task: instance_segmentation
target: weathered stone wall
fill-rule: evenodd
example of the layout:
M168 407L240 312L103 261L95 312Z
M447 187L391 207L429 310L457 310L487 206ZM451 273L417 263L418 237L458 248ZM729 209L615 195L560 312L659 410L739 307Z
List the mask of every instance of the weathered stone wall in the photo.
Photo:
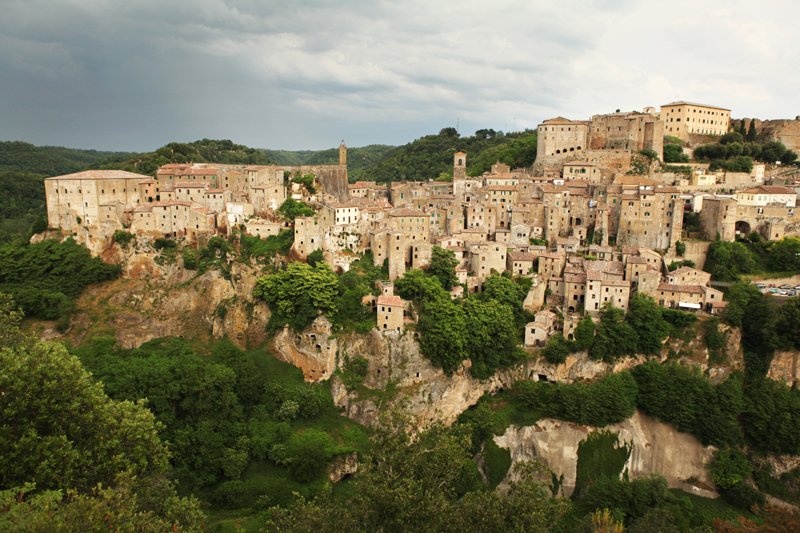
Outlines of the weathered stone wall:
M303 174L313 173L321 184L325 192L334 196L341 202L347 202L350 197L346 165L302 165L298 166L284 166L280 167L288 174L299 172Z

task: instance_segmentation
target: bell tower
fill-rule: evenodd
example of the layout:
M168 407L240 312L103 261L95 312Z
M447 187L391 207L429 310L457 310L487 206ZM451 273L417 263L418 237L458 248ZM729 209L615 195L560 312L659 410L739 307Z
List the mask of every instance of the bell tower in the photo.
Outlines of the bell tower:
M346 166L347 162L347 148L343 140L342 140L340 145L339 148L339 165L342 166Z
M458 152L454 154L454 179L466 179L466 154L462 152Z

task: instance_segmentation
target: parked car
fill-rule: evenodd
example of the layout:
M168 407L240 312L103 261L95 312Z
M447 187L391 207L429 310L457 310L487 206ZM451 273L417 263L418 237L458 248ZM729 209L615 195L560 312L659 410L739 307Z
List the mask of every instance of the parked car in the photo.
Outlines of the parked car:
M786 296L788 296L788 291L786 290L780 290L779 295Z
M766 285L762 283L760 283L756 285L759 289L767 288L766 287Z
M796 290L800 290L800 285L796 286L793 288Z
M789 290L788 293L789 296L796 296L797 292L796 290L792 289L793 290Z
M789 284L785 284L780 286L781 289L792 289L792 286Z
M770 288L768 291L768 292L773 294L777 294L779 290L776 288Z

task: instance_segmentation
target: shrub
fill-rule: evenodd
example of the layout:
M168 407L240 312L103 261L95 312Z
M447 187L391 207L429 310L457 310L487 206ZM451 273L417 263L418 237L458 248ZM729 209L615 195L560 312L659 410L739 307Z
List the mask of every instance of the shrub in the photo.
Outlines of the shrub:
M176 248L177 244L176 242L170 239L162 238L156 238L153 242L153 247L157 250Z
M704 341L709 350L718 351L724 346L725 337L719 330L719 319L716 317L712 317L705 323L705 332Z
M747 457L743 452L737 449L728 448L724 450L718 450L714 452L714 459L709 467L714 482L722 489L729 489L735 485L746 481L750 476L752 471L751 466Z
M113 236L113 240L119 244L123 248L127 248L130 242L134 239L134 234L130 233L123 230L116 230Z
M744 510L751 510L754 506L763 507L766 502L765 496L755 488L746 483L742 482L732 486L726 490L721 491L723 498L732 505Z

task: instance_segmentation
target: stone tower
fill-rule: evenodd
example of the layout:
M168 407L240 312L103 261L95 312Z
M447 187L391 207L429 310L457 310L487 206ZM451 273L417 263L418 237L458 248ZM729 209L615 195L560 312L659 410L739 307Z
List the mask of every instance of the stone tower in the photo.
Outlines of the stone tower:
M344 166L346 166L347 160L346 162L347 156L347 148L343 140L342 141L339 148L339 165Z
M465 170L466 172L466 154L462 152L458 152L454 154L454 179L465 179L466 177Z

